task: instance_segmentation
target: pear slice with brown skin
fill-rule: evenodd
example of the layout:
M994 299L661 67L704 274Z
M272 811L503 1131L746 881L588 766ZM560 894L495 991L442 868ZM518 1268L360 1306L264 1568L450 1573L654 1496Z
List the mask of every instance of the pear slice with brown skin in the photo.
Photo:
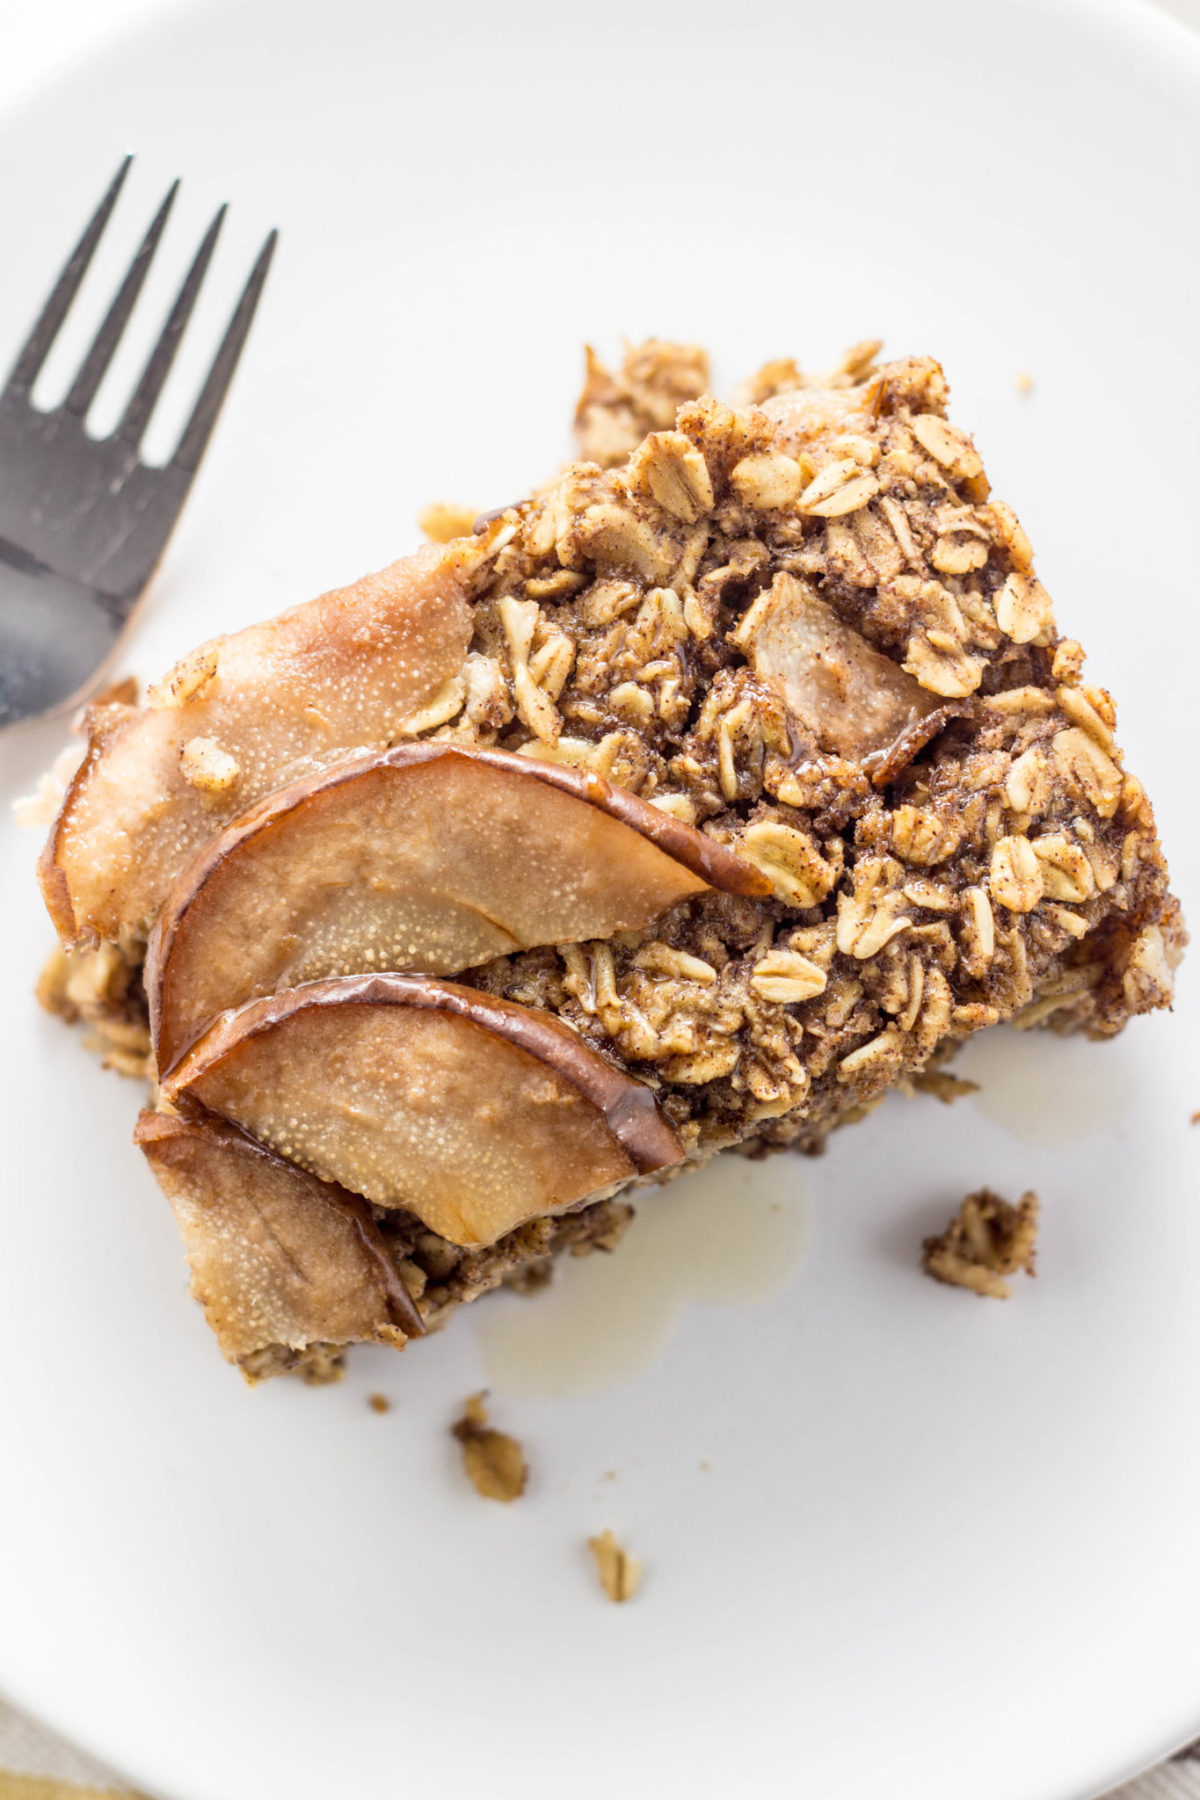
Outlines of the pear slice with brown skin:
M146 979L159 1068L166 1072L218 1011L329 975L395 970L447 976L535 945L607 938L617 931L642 929L679 902L714 887L743 895L770 892L760 871L699 831L593 774L503 753L453 748L440 743L410 743L330 770L278 792L200 849L167 897L147 956Z
M566 1210L594 1195L682 1160L682 1147L647 1087L615 1069L555 1017L452 983L390 973L320 981L251 1003L218 1019L164 1082L164 1094L184 1110L195 1101L235 1123L280 1155L383 1206L406 1208L437 1234L462 1247L484 1247L531 1218Z
M460 565L468 551L462 543L428 548L365 579L203 647L184 659L142 708L120 703L96 706L89 719L89 752L71 784L38 868L45 903L64 943L146 932L168 888L197 847L268 792L363 749L393 742L459 678L472 629Z
M423 1331L420 1315L398 1277L366 1201L287 1163L231 1125L202 1113L190 1119L143 1111L133 1135L176 1215L192 1276L192 1288L228 1360L237 1363L274 1347L300 1353L313 1344L384 1341L399 1347Z

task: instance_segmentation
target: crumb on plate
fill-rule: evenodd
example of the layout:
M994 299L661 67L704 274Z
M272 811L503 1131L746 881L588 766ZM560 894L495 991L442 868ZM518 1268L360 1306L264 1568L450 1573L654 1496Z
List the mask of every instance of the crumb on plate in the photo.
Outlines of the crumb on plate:
M640 1585L643 1571L643 1563L630 1555L618 1541L610 1528L602 1533L589 1538L587 1542L595 1560L598 1576L607 1596L615 1603L622 1603L634 1598Z
M378 1392L373 1392L368 1397L368 1404L373 1413L384 1414L391 1410L391 1403L387 1396Z
M462 1415L451 1429L461 1445L464 1469L481 1496L509 1503L525 1491L528 1475L528 1464L521 1444L510 1435L489 1427L483 1392L470 1397L464 1404Z
M978 1294L1003 1299L1010 1297L1011 1289L1004 1278L1022 1269L1031 1276L1035 1274L1035 1254L1039 1207L1038 1195L1028 1190L1014 1206L986 1188L968 1195L944 1232L924 1240L922 1266L926 1273L944 1283L965 1287Z

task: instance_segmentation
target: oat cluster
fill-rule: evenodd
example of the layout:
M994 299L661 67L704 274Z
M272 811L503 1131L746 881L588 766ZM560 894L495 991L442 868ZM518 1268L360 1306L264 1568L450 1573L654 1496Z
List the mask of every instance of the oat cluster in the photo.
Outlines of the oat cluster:
M924 1240L922 1266L929 1275L947 1284L963 1287L982 1296L1007 1299L1012 1291L1006 1278L1022 1270L1031 1276L1035 1273L1035 1252L1040 1207L1037 1194L1028 1190L1014 1206L986 1188L968 1195L944 1232Z
M141 982L139 962L131 960L115 943L103 942L93 949L69 951L57 945L44 965L35 988L40 1005L69 1024L82 1023L88 1027L86 1046L100 1054L104 1066L130 1077L153 1080L155 1071L144 989Z
M470 1396L465 1404L461 1416L451 1429L461 1447L464 1470L478 1493L483 1497L509 1503L524 1493L528 1478L528 1463L522 1446L514 1437L489 1425L484 1393Z

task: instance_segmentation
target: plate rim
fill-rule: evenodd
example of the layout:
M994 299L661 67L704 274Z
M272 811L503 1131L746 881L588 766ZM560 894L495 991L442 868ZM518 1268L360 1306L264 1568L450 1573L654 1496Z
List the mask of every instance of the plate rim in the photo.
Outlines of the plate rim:
M1123 41L1129 52L1153 64L1153 73L1183 90L1191 86L1200 102L1200 18L1195 27L1153 0L976 0L998 12L1022 13L1032 20L1054 18L1065 28L1092 37ZM104 29L81 48L71 47L0 100L0 129L53 102L55 92L71 82L95 55L107 56L120 46L169 29L171 21L224 11L232 15L245 3L260 4L262 0L141 0L137 10ZM43 1696L6 1676L2 1698L33 1724L104 1766L117 1778L140 1790L139 1779L122 1774L123 1761L80 1742L74 1735L69 1718L43 1703ZM1200 1737L1200 1696L1191 1723L1164 1746L1139 1755L1134 1762L1102 1778L1104 1785L1073 1789L1060 1800L1105 1800L1138 1778L1166 1763ZM651 5L667 4L670 0L648 0Z

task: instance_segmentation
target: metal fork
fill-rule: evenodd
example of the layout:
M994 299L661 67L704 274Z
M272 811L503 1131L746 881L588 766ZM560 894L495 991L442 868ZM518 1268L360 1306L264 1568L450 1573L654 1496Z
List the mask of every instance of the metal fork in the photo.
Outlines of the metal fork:
M264 242L174 453L162 468L140 462L138 452L206 275L226 209L221 206L203 238L119 423L111 436L97 440L86 432L86 417L135 306L180 183L173 183L142 241L60 407L39 411L31 402L32 388L83 280L133 160L126 156L63 270L0 394L0 729L59 708L82 696L104 670L161 556L196 474L249 332L275 247L275 230Z

